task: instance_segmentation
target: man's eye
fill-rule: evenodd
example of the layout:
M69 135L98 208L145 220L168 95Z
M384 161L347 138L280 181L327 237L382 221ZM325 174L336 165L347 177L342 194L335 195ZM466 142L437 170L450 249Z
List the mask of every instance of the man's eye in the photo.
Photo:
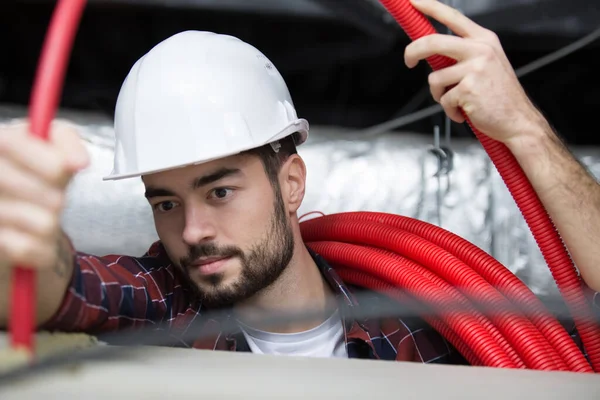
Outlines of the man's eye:
M166 201L164 202L163 202L156 204L154 208L158 211L162 212L166 212L170 211L174 208L175 208L177 204L175 202L171 201Z
M216 198L217 199L223 199L227 197L227 196L231 194L232 190L227 188L217 188L212 191L212 196Z

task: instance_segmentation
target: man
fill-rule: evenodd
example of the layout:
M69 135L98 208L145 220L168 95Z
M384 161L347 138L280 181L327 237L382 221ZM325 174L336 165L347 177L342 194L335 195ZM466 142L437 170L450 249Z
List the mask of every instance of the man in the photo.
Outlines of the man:
M465 361L436 332L413 321L354 319L352 311L359 307L350 291L322 258L308 250L303 244L296 213L304 197L306 168L295 149L308 137L308 122L297 117L285 83L273 65L258 50L232 37L200 32L183 32L159 44L134 65L119 94L115 117L116 146L114 171L108 179L142 177L160 240L142 257L109 256L101 257L74 252L60 228L59 220L68 181L89 162L74 130L56 125L50 143L41 143L29 137L23 125L4 128L0 133L0 238L1 292L8 293L10 267L19 263L38 270L38 322L41 328L95 333L168 322L175 336L181 336L193 321L202 320L205 335L181 345L198 348L328 357L354 357L406 361L460 363ZM594 181L560 143L546 121L526 97L494 35L447 6L432 0L414 1L415 7L448 26L458 37L435 35L415 41L406 48L406 64L411 67L432 54L443 54L459 60L456 66L429 75L432 94L454 121L463 120L457 108L461 106L479 129L508 146L520 161L561 230L588 284L599 290L600 274L593 263L600 255L584 246L600 236L598 231L600 191ZM305 309L321 310L321 316L313 320L270 326L260 322L265 316ZM203 320L204 310L217 308L231 311L227 320ZM0 323L6 326L8 314L7 298L0 299ZM233 321L238 330L222 335L223 324ZM565 207L574 198L581 207Z

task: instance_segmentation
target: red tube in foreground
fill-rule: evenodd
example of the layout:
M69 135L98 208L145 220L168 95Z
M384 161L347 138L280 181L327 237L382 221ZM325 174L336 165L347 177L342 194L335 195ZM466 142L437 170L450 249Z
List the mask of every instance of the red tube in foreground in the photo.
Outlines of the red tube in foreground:
M60 0L56 6L43 48L35 79L29 110L30 130L31 134L43 140L47 139L51 122L54 116L61 95L63 82L70 51L85 3L85 0ZM13 348L24 348L31 352L33 348L33 334L35 329L36 291L35 272L25 266L17 266L14 270L12 289L11 314L9 320L9 329Z

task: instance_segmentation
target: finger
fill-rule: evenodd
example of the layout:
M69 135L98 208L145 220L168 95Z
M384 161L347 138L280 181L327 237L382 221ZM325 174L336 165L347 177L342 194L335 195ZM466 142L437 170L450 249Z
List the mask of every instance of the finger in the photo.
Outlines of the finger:
M471 40L462 38L455 36L443 34L432 34L420 38L412 42L406 47L404 56L406 65L410 68L414 67L421 61L435 55L440 55L448 57L460 62L461 61L476 56L481 52L482 44Z
M64 201L64 191L48 184L43 180L27 171L17 167L12 163L0 157L0 170L2 173L0 176L0 196L15 199L45 207L51 211L58 212L62 209Z
M468 74L469 70L466 63L459 63L452 66L430 73L428 77L428 81L431 93L435 101L439 103L442 96L452 87L456 85Z
M0 228L0 259L9 261L14 266L19 266L38 269L50 267L54 264L56 257L56 244L50 241L41 240L32 235L11 229Z
M25 134L22 129L10 129L0 132L0 157L12 161L46 181L51 185L59 187L64 187L70 179L72 174L66 167L61 153L56 150L52 145L32 136Z
M459 123L465 122L465 119L461 111L460 95L459 88L455 87L449 91L441 97L440 102L447 116L453 121Z
M72 172L77 172L89 165L89 156L83 141L74 125L63 121L55 121L52 126L50 137L51 142L57 147L64 156L68 167Z
M50 239L56 235L60 228L60 218L58 214L42 207L37 205L3 197L0 200L0 228L5 229L18 230L18 231L38 238L42 240Z
M55 262L57 249L55 244L51 242L42 241L31 235L16 230L0 228L0 259L9 261L14 266L19 266L27 268L41 269L51 267Z
M482 34L487 30L474 22L456 9L436 0L412 0L411 3L417 10L441 23L450 29L455 34L462 37L476 37Z

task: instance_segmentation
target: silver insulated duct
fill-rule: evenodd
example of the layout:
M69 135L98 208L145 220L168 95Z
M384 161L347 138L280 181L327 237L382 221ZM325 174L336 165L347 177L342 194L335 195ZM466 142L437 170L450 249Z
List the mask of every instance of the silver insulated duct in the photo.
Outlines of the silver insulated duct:
M452 140L451 147L453 154L452 165L444 164L439 150L432 148L433 138L407 133L393 133L371 137L364 137L333 128L312 127L310 140L298 150L306 162L308 170L306 198L299 214L319 211L327 214L348 211L377 211L398 214L437 224L482 248L510 269L538 295L555 294L555 284L535 242L512 198L486 154L476 140ZM63 217L64 227L79 250L97 255L113 254L142 255L157 237L150 209L143 195L143 184L139 178L116 181L101 181L111 171L113 158L113 137L112 120L98 116L65 112L60 116L76 123L91 155L91 166L77 176L69 189L67 206ZM600 149L586 148L573 151L597 177L600 173ZM0 122L25 116L25 110L0 106Z

